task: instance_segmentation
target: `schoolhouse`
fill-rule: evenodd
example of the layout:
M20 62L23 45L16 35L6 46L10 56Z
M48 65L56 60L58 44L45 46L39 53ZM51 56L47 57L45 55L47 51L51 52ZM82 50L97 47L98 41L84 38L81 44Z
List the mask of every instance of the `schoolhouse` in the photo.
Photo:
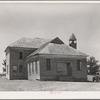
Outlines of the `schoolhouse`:
M8 46L5 51L6 53L6 78L10 80L19 79L39 80L51 80L70 81L87 81L87 65L86 58L88 55L77 50L77 40L74 34L73 33L69 39L69 45L65 44L62 40L57 37L53 39L34 38L33 39L29 38L22 38Z

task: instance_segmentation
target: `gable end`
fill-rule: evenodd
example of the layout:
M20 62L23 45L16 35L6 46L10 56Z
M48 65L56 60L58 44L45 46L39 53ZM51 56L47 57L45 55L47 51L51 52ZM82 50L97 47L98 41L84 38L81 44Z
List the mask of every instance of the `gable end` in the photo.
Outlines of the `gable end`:
M51 43L60 44L64 44L64 42L57 37L51 41Z

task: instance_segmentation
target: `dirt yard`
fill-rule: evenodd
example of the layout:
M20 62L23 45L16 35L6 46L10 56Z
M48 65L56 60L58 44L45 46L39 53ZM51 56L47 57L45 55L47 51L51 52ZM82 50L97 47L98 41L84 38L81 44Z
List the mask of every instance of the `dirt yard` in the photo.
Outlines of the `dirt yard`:
M69 82L53 81L38 81L22 80L8 80L4 78L1 78L0 76L0 91L100 91L100 82ZM91 77L88 78L91 80Z

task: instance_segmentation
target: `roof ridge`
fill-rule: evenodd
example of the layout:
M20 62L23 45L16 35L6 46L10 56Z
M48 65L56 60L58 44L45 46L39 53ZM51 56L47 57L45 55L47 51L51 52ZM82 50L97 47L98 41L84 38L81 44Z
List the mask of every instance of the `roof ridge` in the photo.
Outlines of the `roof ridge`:
M9 45L10 46L17 42L18 41L25 38L26 37L23 37L19 39Z
M65 43L58 37L57 37L53 39L52 39L51 43L63 44Z
M52 39L51 41L49 41L45 43L41 46L35 51L26 57L27 58L31 56L36 53L37 55L37 52L41 52L50 42L51 44Z
M26 58L36 55L36 54L41 54L42 52L41 51L45 50L46 47L48 48L49 45L51 47L51 50L53 49L53 47L55 47L56 46L57 49L59 49L58 52L59 52L59 50L60 50L60 52L64 53L64 55L75 55L75 56L79 56L80 55L80 56L83 56L86 57L86 56L89 56L86 54L80 51L73 48L66 44L55 44L55 43L51 43L50 41L45 43L45 44L42 45L40 48L38 48L38 49L26 57ZM66 52L64 53L64 51L62 51L61 45L64 49L67 49L68 51L67 51L69 54L66 54ZM69 50L71 50L71 52L69 52ZM53 46L51 44L53 44ZM72 54L69 53L72 53ZM65 48L65 47L67 47ZM57 46L56 45L57 45ZM59 47L60 46L60 47ZM54 50L55 50L55 49ZM66 50L65 50L66 51ZM48 52L48 51L47 51ZM51 51L50 52L51 52ZM48 54L48 53L47 53ZM56 53L55 53L56 54ZM60 53L59 53L60 54Z
M11 46L19 41L23 39L31 39L32 40L37 39L50 40L52 39L40 38L37 37L35 38L23 37L19 39L9 45L10 46Z
M24 38L35 39L41 39L50 40L52 39L44 38L38 37L32 38L28 37L24 37Z
M60 38L57 37L55 38L54 38L51 40L43 44L41 47L36 50L36 52L41 52L50 42L51 44L53 40L58 39ZM34 51L33 53L35 53ZM61 40L61 42L62 42L62 41ZM53 44L54 44L54 43L53 42Z

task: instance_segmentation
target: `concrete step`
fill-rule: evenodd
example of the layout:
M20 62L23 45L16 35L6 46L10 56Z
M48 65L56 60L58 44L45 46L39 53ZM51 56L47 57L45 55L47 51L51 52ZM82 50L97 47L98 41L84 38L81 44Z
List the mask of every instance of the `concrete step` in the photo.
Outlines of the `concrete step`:
M73 81L73 78L71 77L59 77L59 80L62 81Z

